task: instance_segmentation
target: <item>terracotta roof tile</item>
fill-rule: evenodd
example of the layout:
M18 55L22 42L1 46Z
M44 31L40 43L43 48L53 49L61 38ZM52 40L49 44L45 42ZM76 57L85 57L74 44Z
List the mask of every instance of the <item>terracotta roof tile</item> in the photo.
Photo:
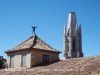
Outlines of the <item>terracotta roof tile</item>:
M0 71L0 75L100 75L100 56L95 56L97 57L92 56L94 57L90 57L86 58L88 57L82 58L74 58L63 60L62 60L58 62L53 63L46 66L45 65L43 66L34 67L30 68L12 68L14 69L10 68L12 69L9 68L5 70L6 69L1 69ZM16 71L11 71L14 70Z
M10 50L5 51L5 52L9 52L21 50L28 48L33 48L38 49L52 51L61 53L60 52L60 51L53 48L47 44L36 35L32 36L25 41L20 44L14 48Z

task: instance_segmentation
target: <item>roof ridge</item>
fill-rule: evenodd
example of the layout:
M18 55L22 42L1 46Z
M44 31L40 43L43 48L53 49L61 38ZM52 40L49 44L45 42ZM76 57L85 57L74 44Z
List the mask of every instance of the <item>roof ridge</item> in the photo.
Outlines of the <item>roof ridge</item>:
M34 35L33 44L29 47L32 48L35 44L35 40L36 42L37 37L38 36Z

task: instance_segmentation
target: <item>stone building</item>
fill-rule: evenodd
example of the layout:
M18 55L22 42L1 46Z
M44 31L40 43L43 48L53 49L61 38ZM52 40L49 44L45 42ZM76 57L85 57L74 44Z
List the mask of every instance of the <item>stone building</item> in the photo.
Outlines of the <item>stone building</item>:
M68 21L68 26L66 30L66 25L64 26L64 30L63 43L64 49L63 56L63 60L67 59L68 58L74 58L83 57L82 46L82 38L81 25L79 27L76 20L76 17L75 12L69 12Z
M59 53L61 52L53 48L40 39L35 33L34 36L32 36L28 39L20 44L14 48L10 50L5 51L6 55L7 53L7 58L8 68L15 68L26 67L30 68L31 67L36 66L41 63L45 63L54 62L59 60Z

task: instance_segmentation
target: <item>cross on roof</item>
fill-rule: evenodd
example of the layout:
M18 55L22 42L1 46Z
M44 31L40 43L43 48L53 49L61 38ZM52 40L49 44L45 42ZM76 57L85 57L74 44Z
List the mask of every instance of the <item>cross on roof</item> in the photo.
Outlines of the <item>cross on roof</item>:
M71 5L71 12L73 8Z

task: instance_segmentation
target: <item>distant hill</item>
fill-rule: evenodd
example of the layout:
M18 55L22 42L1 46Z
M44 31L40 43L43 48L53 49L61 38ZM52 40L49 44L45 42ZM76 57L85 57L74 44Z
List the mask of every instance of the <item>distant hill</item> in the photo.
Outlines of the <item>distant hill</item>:
M100 75L100 56L95 56L91 57L78 58L74 58L58 61L60 62L56 62L52 64L45 66L41 66L30 68L24 69L26 68L18 69L4 69L0 70L0 75ZM16 70L21 70L19 71L14 71ZM11 71L8 71L9 70Z

